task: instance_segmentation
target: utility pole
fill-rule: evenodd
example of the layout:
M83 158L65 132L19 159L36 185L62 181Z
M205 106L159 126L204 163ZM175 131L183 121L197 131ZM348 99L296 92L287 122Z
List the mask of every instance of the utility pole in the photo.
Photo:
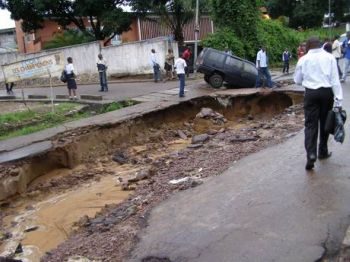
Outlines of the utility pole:
M198 44L199 26L199 0L196 0L195 20L195 43L194 58L194 62L193 66L194 70L194 75L196 76L197 71L196 67L196 63L198 50Z
M328 0L328 6L329 18L329 22L328 20L329 24L329 39L332 40L331 32L332 28L331 21L331 0Z

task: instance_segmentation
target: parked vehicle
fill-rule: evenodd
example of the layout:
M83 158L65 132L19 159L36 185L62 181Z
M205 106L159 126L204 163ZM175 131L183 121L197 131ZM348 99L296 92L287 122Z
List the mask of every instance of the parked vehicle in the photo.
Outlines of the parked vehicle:
M230 86L235 87L247 88L248 87L255 87L256 78L258 73L255 64L243 59L233 55L228 54L222 51L217 50L210 48L204 48L198 57L196 63L197 71L204 74L204 78L206 82L210 84L214 88L220 88L223 84L223 82L227 82Z

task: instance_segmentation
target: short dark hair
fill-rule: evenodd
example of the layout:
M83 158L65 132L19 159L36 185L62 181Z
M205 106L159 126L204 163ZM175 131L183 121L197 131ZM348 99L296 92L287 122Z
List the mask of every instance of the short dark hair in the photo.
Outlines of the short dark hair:
M68 57L67 60L68 63L73 63L73 61L72 57Z

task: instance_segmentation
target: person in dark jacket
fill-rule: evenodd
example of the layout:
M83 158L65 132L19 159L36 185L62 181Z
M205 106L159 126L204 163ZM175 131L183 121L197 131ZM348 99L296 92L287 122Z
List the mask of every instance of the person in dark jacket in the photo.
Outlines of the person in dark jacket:
M285 73L289 74L289 63L291 58L291 54L288 50L287 48L286 48L282 55L283 67L283 73Z
M99 73L100 87L100 92L106 92L108 91L107 74L107 61L103 58L102 54L99 54L98 57L96 64L97 62L97 68Z

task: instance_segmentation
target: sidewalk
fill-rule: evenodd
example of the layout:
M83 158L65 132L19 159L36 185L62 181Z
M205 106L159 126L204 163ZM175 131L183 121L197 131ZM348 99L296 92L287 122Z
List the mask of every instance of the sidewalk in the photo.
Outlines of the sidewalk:
M330 149L334 153L330 159L316 162L316 169L312 172L305 172L305 154L303 146L304 135L302 131L284 143L264 150L249 156L236 163L232 163L232 167L221 175L213 178L200 186L174 195L152 211L148 221L148 226L140 236L141 240L129 261L135 262L147 257L166 258L172 261L211 262L215 261L226 262L250 262L254 261L269 262L275 261L282 262L306 262L317 261L324 256L324 253L333 254L337 252L343 241L345 233L350 223L350 166L348 157L350 153L349 138L342 145L337 144L330 138ZM345 99L343 107L349 111L350 102ZM349 83L344 88L345 98L349 93Z
M242 89L228 89L224 90L211 88L202 80L188 81L185 89L186 93L186 98L178 98L178 82L171 82L163 83L134 87L131 90L129 85L116 87L107 94L109 101L117 100L124 100L131 99L142 103L134 106L111 112L68 123L31 134L10 139L4 141L0 141L0 163L24 157L46 151L51 149L52 145L43 142L52 140L51 138L60 133L79 128L97 125L99 126L116 124L126 120L141 116L150 112L161 110L173 105L195 98L224 92L232 95L247 94L252 94L260 91L254 88ZM89 91L93 94L98 93L95 88ZM280 76L277 71L276 77ZM118 89L123 91L118 93ZM160 90L154 91L155 88ZM46 91L51 92L48 88ZM136 92L136 96L132 97ZM293 89L296 87L290 87Z

